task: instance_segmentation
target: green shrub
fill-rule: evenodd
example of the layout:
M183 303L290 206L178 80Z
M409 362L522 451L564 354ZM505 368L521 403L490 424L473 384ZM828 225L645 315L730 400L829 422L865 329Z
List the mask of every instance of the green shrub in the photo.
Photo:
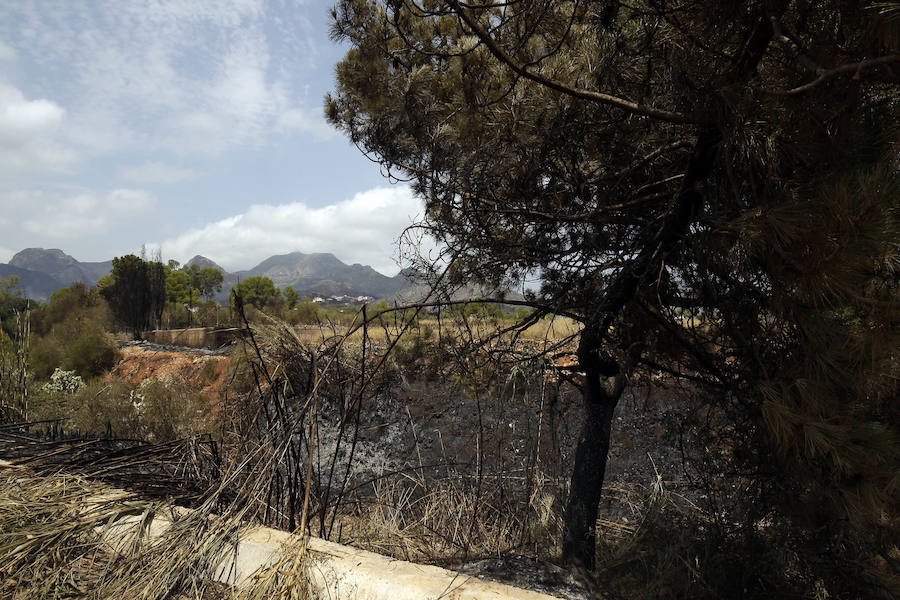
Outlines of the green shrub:
M0 328L0 354L8 353L12 353L14 350L14 346L12 341L5 331Z
M223 312L220 306L216 303L212 301L207 301L197 307L194 320L194 327L210 327L215 326L226 319L222 313Z
M45 337L33 339L29 355L29 365L34 378L41 381L48 380L57 368L61 366L65 358L65 354L63 349L59 342L53 337Z
M140 437L141 433L138 403L133 388L119 382L109 383L95 380L69 399L70 421L67 428L86 433L109 434L115 437Z
M108 329L112 326L112 316L106 302L96 290L89 290L82 284L78 283L68 288L58 290L52 294L49 302L43 305L32 313L32 331L41 335L47 335L56 325L61 325L73 333L82 332L86 327Z
M70 394L57 392L51 393L53 386L52 382L41 387L36 396L42 418L69 417L64 426L67 431L160 442L182 438L205 430L210 406L208 399L198 393L192 393L186 385L181 383L146 380L136 387L120 382L104 382L97 379ZM62 383L76 381L77 374L61 372L65 377L60 377ZM78 388L76 384L67 388Z
M209 401L200 394L190 392L185 385L173 382L144 380L135 392L139 416L141 437L149 441L158 442L168 441L185 437L203 430L205 418L209 411Z
M83 334L67 346L65 352L64 369L74 371L86 379L102 374L112 368L119 359L120 354L113 340L104 332L96 331L90 331Z
M46 383L42 384L33 384L29 390L29 418L36 421L69 417L72 409L70 400L85 387L85 383L81 377L73 371L65 371L57 367Z
M76 394L86 386L81 376L72 371L67 371L57 368L50 377L50 381L43 386L43 390L47 393L55 394L68 395Z
M163 314L163 326L171 329L184 328L188 327L191 321L191 316L188 309L184 304L178 303L169 303L165 308Z

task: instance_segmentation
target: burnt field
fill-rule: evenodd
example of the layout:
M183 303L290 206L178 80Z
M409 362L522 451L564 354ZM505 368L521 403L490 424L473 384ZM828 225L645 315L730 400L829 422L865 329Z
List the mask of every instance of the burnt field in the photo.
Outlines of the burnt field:
M559 561L565 509L582 417L582 376L575 367L572 329L545 327L532 336L509 336L495 323L470 319L452 326L400 321L370 329L296 327L276 320L253 325L245 340L224 353L144 344L125 344L119 362L104 378L72 392L62 391L34 398L34 423L5 425L0 431L0 455L46 475L62 471L180 505L240 516L241 520L309 534L415 562L438 564L528 587L536 579L557 581L547 589L563 597L578 598L595 585L622 593L657 593L657 583L677 581L686 590L720 589L729 582L705 583L724 562L735 568L748 550L728 551L748 525L761 536L777 535L777 524L747 509L760 481L735 468L746 432L684 379L637 373L629 380L613 415L606 479L596 522L598 576L576 586L553 565ZM685 556L694 561L694 570L684 571Z

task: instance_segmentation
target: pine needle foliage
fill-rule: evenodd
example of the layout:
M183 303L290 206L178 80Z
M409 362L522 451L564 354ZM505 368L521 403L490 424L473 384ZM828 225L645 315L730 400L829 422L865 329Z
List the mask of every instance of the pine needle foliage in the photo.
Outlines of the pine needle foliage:
M736 519L750 528L766 523L796 527L791 553L826 538L833 559L853 546L841 542L850 531L869 557L896 556L898 549L898 357L900 326L898 242L900 71L895 2L597 2L529 0L498 2L342 0L333 11L333 36L351 46L336 70L337 91L326 99L326 117L394 178L409 181L427 206L421 229L437 239L451 268L434 268L445 280L486 282L501 287L538 272L543 286L529 298L537 310L565 315L582 323L577 370L584 374L584 427L572 482L563 553L589 567L593 562L592 531L609 443L610 420L626 379L642 375L677 377L684 397L701 397L726 418L730 462L719 475L742 472L759 484Z

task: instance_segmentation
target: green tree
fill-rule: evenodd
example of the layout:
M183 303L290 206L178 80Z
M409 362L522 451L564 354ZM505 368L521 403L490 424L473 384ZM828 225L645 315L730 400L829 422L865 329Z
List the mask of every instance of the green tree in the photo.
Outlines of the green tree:
M189 303L192 295L190 291L191 289L191 283L189 274L183 270L176 269L169 272L166 278L166 300L173 303Z
M0 327L10 338L14 338L16 334L16 316L24 313L28 303L18 288L19 278L15 275L11 275L8 279L0 278Z
M190 322L193 323L193 315L195 304L195 297L198 301L202 296L206 298L207 302L211 301L213 295L222 290L223 276L222 272L212 267L201 267L198 265L195 264L183 267L182 272L186 274L187 278L187 299L183 301L188 303L189 308ZM178 282L182 281L180 275Z
M337 69L337 92L326 99L326 117L390 174L409 180L427 205L422 227L442 244L453 267L442 274L451 284L477 280L502 287L538 270L544 283L529 299L536 310L568 316L583 324L576 353L583 391L583 418L565 517L563 559L593 567L595 531L614 411L628 380L642 373L675 376L745 423L747 450L758 464L802 465L796 473L815 473L784 493L787 503L827 497L887 540L898 535L883 515L898 516L898 421L886 404L897 395L898 285L898 47L888 15L863 2L630 3L529 0L507 3L426 2L422 4L343 0L334 8L333 36L352 45Z
M27 358L28 354L29 328L28 301L21 296L18 289L18 277L13 275L8 279L0 278L0 422L22 420L28 418L28 402L27 387L29 375Z
M114 258L111 276L112 281L101 288L101 292L108 302L116 318L139 339L141 331L148 329L154 321L159 322L165 302L166 291L164 266L160 262L146 261L134 254Z
M283 294L288 310L292 309L296 306L299 299L299 293L292 288L291 286L287 286L284 290Z
M56 368L60 367L68 357L73 357L71 346L81 338L101 339L106 340L105 331L113 326L113 318L106 302L97 289L88 289L83 283L76 283L69 287L55 291L51 296L49 302L32 312L31 319L32 339L30 343L29 363L33 376L40 381L49 378ZM83 342L79 353L87 351L87 345ZM105 364L105 369L112 365Z
M7 278L0 278L0 294L17 296L20 295L18 288L19 280L19 276L14 274Z
M204 267L196 273L196 287L207 301L211 301L213 295L222 290L223 276L221 271L212 267Z
M239 293L245 304L249 304L254 306L258 309L262 309L269 301L275 298L279 295L271 279L264 276L251 276L238 283L232 292Z

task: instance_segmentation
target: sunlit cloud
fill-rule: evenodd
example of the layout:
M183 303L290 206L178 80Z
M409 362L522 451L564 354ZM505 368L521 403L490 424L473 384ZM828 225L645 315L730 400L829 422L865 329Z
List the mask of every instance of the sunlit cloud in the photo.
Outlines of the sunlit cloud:
M313 208L302 202L278 205L256 204L249 207L246 212L186 232L161 244L164 256L185 260L197 254L202 254L230 270L247 269L271 255L292 252L331 252L344 262L367 264L385 274L391 275L399 271L396 262L398 237L403 230L423 215L423 205L406 186L376 188L360 193L345 201L319 208Z
M0 83L0 169L7 172L26 171L45 169L58 169L72 163L75 157L71 151L60 141L59 134L60 128L66 116L66 110L54 102L43 98L29 99L17 88Z

